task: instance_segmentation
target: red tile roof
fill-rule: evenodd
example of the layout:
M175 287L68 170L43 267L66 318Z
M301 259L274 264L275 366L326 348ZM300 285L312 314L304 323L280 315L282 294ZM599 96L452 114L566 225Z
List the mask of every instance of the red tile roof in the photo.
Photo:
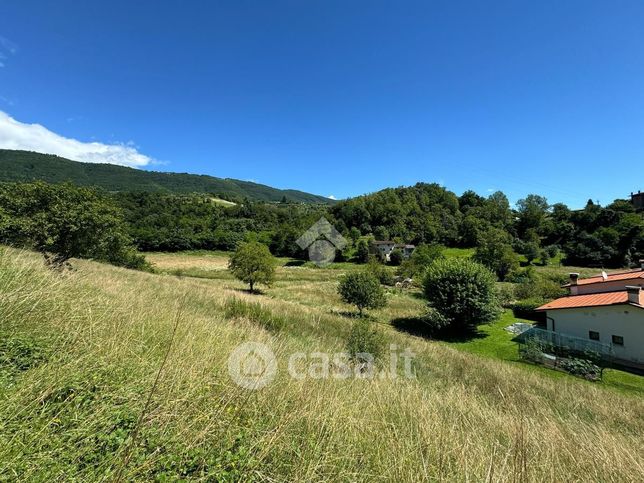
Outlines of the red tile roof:
M600 275L578 280L577 285L583 285L606 282L615 281L633 280L644 279L644 270L640 269L636 269L625 272L616 272L618 273L607 274L607 278L605 279ZM565 286L569 286L569 284Z
M547 303L537 308L538 311L545 310L575 308L628 304L628 291L617 291L611 292L579 295L573 295L560 298ZM633 304L632 305L644 308L644 291L640 291L639 298L639 305Z

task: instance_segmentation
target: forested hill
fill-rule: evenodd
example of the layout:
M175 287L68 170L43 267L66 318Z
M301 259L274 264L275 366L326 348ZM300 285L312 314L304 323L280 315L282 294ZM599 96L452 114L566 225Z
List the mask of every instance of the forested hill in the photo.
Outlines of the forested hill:
M225 179L204 175L147 171L114 165L76 162L58 156L25 151L9 150L0 150L0 182L25 182L39 180L54 183L69 181L77 185L99 187L109 191L129 192L134 191L161 192L178 194L191 193L211 193L223 198L233 200L249 199L259 201L280 201L284 199L294 202L317 203L333 203L328 198L296 190L282 190L251 182L232 179Z
M580 266L605 267L622 267L638 263L639 259L644 258L644 211L639 211L627 200L616 200L604 207L589 201L583 210L572 210L562 203L551 204L543 196L531 194L518 201L514 210L503 192L496 192L485 198L469 190L459 196L436 184L419 183L411 187L389 188L370 194L341 201L330 208L340 231L354 228L362 235L373 234L376 239L393 239L415 244L438 243L448 246L472 247L488 254L490 261L504 259L511 265L515 253L523 254L529 262L537 258L552 257L562 251L568 264Z

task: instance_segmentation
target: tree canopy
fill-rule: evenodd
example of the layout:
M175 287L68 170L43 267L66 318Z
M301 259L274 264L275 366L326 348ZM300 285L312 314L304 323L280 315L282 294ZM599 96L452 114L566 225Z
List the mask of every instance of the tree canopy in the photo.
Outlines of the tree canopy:
M142 268L146 266L144 258L137 253L127 232L122 213L109 198L101 195L93 189L77 187L70 184L51 185L41 182L26 184L0 184L0 243L31 248L53 256L51 260L58 265L73 257L91 258L131 268Z
M274 279L275 267L275 259L271 254L267 246L257 242L245 242L240 244L230 258L228 267L232 274L240 280L248 284L251 292L255 292L255 286L259 283L270 286Z

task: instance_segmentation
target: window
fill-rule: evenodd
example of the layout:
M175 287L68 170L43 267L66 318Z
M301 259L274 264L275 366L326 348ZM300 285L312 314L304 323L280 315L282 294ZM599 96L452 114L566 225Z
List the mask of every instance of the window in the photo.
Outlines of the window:
M623 336L613 335L612 336L612 343L616 345L620 345L623 346L624 344L624 340Z
M600 340L600 336L599 332L593 331L589 331L589 339L594 340Z

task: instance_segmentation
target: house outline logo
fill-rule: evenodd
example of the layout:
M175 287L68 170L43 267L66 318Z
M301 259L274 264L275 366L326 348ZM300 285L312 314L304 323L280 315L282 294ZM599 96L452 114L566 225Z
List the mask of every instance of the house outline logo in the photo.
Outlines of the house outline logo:
M250 341L239 345L230 355L228 359L228 372L233 381L243 388L253 390L261 389L271 382L275 377L277 373L277 360L272 350L264 344Z
M347 241L333 225L326 219L326 218L322 217L309 228L301 237L296 240L296 243L300 248L308 250L309 260L319 266L324 266L332 262L335 258L336 250L341 250L347 245Z

